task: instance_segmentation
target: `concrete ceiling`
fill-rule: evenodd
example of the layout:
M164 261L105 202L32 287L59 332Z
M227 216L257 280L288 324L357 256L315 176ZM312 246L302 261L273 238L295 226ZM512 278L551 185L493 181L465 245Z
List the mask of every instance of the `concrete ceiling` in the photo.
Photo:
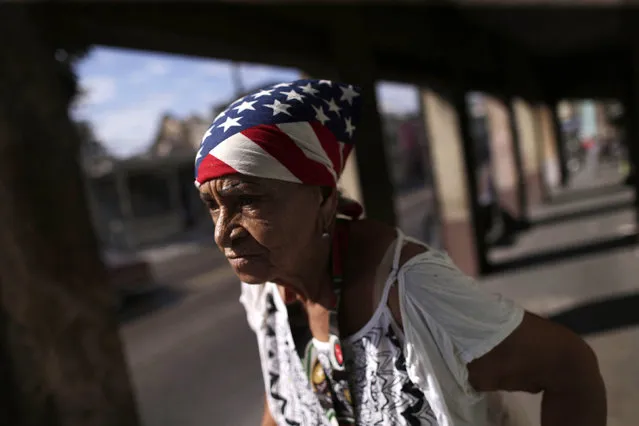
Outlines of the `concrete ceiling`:
M515 7L498 7L479 0L447 1L447 6L434 6L419 2L394 2L392 6L378 2L362 4L328 5L323 2L279 5L230 2L216 3L157 3L147 6L142 3L62 3L33 6L33 13L51 35L62 43L91 43L180 54L291 66L308 70L330 69L334 62L335 44L348 35L349 19L361 18L379 78L433 85L454 85L463 82L464 88L493 92L516 93L526 97L555 96L606 96L619 93L619 71L627 63L629 40L637 13L614 2L590 8L570 6L557 7L526 5ZM525 84L512 80L512 74L527 75ZM336 25L344 25L338 38Z
M489 29L520 44L538 56L549 57L613 47L620 44L628 32L630 23L627 19L628 10L626 8L605 6L586 8L535 7L527 6L518 8L475 7L464 9L464 15L484 28Z

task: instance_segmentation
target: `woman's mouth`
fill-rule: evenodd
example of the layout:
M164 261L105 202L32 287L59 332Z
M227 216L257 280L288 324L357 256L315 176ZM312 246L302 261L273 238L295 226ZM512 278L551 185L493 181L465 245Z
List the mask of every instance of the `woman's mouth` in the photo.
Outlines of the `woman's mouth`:
M260 255L251 254L247 254L237 255L233 255L227 256L228 261L235 269L240 268L251 262L259 259Z

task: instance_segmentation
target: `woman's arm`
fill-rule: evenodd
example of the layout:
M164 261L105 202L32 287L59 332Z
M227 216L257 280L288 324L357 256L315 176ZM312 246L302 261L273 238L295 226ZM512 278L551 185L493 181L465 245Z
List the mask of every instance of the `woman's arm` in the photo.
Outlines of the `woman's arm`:
M271 414L270 409L268 405L268 400L266 395L265 393L264 400L264 411L261 426L277 426L277 425Z
M567 329L530 313L526 313L522 322L515 331L489 352L468 364L469 380L472 386L478 391L506 390L510 391L543 392L542 409L542 426L558 426L571 424L583 426L602 426L606 424L607 408L605 388L594 352L581 338Z
M429 324L421 324L417 329L433 328L451 343L442 347L447 357L456 357L465 380L477 391L522 391L534 393L543 392L542 413L542 426L562 426L566 425L601 426L606 425L607 409L605 388L594 352L580 337L564 327L522 310L507 299L487 292L449 262L426 258L404 271L404 304L417 324L430 318ZM397 287L390 291L389 306L399 324L404 326ZM424 250L409 243L403 251L400 265Z

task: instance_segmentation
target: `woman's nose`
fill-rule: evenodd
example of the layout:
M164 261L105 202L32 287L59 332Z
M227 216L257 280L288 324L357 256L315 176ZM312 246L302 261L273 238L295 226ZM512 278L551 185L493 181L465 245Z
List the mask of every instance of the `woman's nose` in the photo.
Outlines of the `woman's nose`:
M229 247L234 240L241 237L245 233L243 228L238 224L239 220L238 215L230 215L227 211L221 210L215 223L215 240L217 245L222 248Z
M215 221L214 238L217 245L221 248L228 246L230 242L230 232L228 232L229 226L229 222L228 217L230 216L221 209Z

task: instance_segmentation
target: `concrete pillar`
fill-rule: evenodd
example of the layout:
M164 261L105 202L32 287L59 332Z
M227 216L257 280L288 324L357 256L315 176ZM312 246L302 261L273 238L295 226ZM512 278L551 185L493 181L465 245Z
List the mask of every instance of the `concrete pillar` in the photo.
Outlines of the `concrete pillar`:
M567 187L570 177L567 162L566 141L566 137L563 131L559 109L559 102L557 101L550 104L551 115L555 139L555 149L557 153L560 183L561 187Z
M519 219L528 220L529 208L526 181L523 160L521 144L520 130L517 119L512 98L508 98L506 102L508 113L509 127L511 132L513 161L514 161L517 179L517 200L519 215Z
M504 207L516 217L520 217L522 213L518 195L518 174L514 152L512 131L510 127L509 112L508 106L498 99L493 97L487 96L485 99L489 125L490 137L490 144L492 163L494 181L500 204Z
M635 224L639 230L639 175L636 174L639 169L639 43L635 40L630 51L630 66L625 74L628 90L625 91L624 110L627 142L629 158L634 176L633 183L635 194L634 202L636 218L635 219ZM637 235L639 241L639 232Z
M384 137L376 94L376 75L374 61L369 45L367 35L370 30L361 16L344 10L333 23L333 45L337 78L342 81L359 86L362 90L362 101L363 107L361 120L357 128L356 145L360 144L360 151L355 150L343 175L341 185L349 195L358 198L363 205L367 216L392 225L396 224L396 217L394 205L393 187L387 162L384 141Z
M545 202L549 201L551 192L549 187L545 179L545 159L544 140L545 136L544 131L544 120L541 105L535 104L531 105L534 121L534 125L535 149L538 173L537 173L541 195L541 200Z
M459 96L456 103L430 90L422 90L421 96L431 155L435 190L437 194L442 230L442 238L445 249L461 270L474 277L482 273L481 258L485 253L481 253L482 244L478 244L478 240L472 210L471 188L468 181L474 181L474 173L468 174L466 165L467 159L464 150L464 132L470 140L469 131L463 132L462 123L466 122L468 128L467 111L460 116L459 111L464 111L466 107L463 96Z
M127 366L119 336L114 306L115 297L100 259L98 242L93 233L83 188L81 171L77 162L80 142L68 115L68 94L58 78L60 70L46 36L28 17L25 8L9 7L0 12L0 39L13 41L0 44L0 67L3 77L0 99L0 222L0 331L0 424L30 426L135 426L139 424Z
M557 137L554 126L553 110L546 104L542 104L537 106L540 124L540 128L542 148L542 160L541 169L544 181L548 189L552 192L561 185L561 176L559 155L557 149Z
M529 206L539 204L542 200L542 193L541 182L538 158L538 143L536 127L536 119L533 106L524 100L516 97L513 101L513 107L518 130L521 149L521 158L526 188L527 201Z

